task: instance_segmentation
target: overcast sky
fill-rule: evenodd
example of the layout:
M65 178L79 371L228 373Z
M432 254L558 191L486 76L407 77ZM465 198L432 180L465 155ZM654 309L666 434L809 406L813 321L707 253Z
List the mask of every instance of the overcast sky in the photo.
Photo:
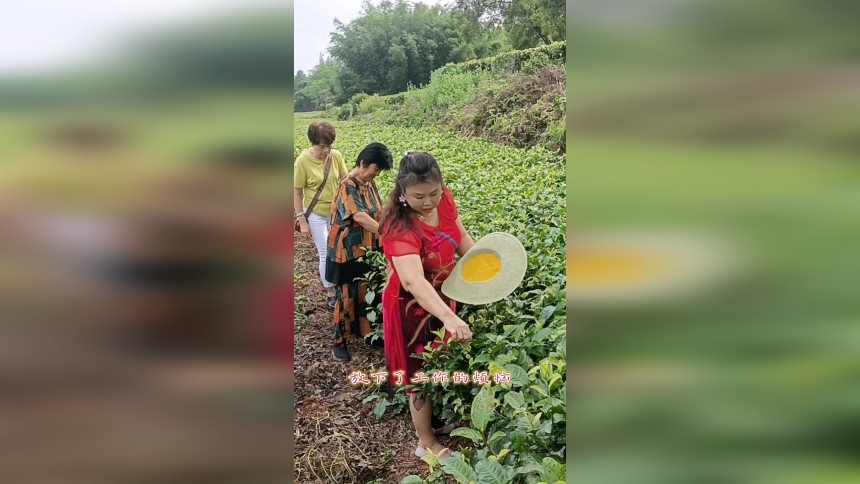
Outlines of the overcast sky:
M195 21L234 10L247 11L261 5L289 6L290 2L285 0L149 0L137 1L115 0L37 0L15 1L4 1L0 14L0 76L39 73L95 60L114 51L119 45L119 41L126 39L132 34L177 22Z
M15 1L4 1L0 14L0 77L24 74L35 74L98 60L122 47L121 42L141 32L170 24L201 20L234 10L252 10L259 5L294 6L295 70L310 71L317 63L320 54L327 51L335 17L346 24L357 17L361 10L361 0L156 0L134 1L102 0L37 0ZM447 0L424 0L426 4L446 4Z
M334 18L346 24L360 15L362 0L294 0L294 68L296 72L301 70L307 73L317 65L321 53L327 54L330 38L330 33L334 31ZM447 4L448 0L424 0L423 3L434 5L439 4ZM378 4L380 0L373 0L373 4Z

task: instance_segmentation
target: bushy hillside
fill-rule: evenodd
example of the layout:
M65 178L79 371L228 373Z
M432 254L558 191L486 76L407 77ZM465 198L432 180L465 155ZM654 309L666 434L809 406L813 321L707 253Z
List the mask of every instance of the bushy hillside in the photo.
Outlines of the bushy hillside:
M384 124L414 127L432 127L453 130L465 136L481 136L496 142L522 148L540 146L560 154L565 152L566 94L566 76L565 71L566 45L564 41L532 49L507 52L493 57L456 64L449 64L434 72L428 85L420 89L411 88L404 92L387 96L358 94L337 109L337 117L342 120L357 118Z

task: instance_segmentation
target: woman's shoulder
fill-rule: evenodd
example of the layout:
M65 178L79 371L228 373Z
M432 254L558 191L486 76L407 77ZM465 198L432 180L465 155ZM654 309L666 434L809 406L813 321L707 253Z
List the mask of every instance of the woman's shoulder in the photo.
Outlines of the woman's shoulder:
M352 190L358 191L361 187L359 182L354 178L350 176L346 176L340 183L338 188L340 193L341 192L354 191Z
M391 256L396 256L419 252L423 244L422 238L413 231L402 227L388 227L379 238L384 253Z
M412 228L407 227L403 223L395 222L389 220L382 223L380 239L395 240L404 240L413 242L422 240L421 239L417 232Z
M296 165L300 165L308 163L311 161L310 157L312 156L310 152L310 149L304 149L299 155L296 159L295 162Z

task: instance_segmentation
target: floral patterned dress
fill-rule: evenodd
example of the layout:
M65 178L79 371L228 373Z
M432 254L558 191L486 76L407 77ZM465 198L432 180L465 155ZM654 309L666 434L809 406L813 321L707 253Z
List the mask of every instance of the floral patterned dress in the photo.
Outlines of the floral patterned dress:
M365 183L354 177L347 177L341 184L332 202L332 225L329 235L326 270L326 279L335 284L335 319L334 338L337 345L368 334L372 331L371 322L367 319L368 305L365 300L367 285L361 281L355 281L355 277L363 277L370 267L356 260L365 255L365 247L370 247L374 250L380 250L379 237L363 227L352 218L356 214L363 211L379 223L382 213L382 205L378 190L374 182Z

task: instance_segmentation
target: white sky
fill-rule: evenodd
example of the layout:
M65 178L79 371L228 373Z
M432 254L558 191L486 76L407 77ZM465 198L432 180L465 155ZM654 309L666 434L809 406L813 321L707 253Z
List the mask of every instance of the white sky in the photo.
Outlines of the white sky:
M358 17L362 9L360 0L294 0L294 72L301 70L306 74L317 65L321 53L327 54L330 38L330 33L334 31L334 18L346 24ZM448 0L422 0L426 5L447 4ZM380 0L373 0L373 4L378 4Z
M132 34L177 22L201 20L210 16L235 10L246 11L262 5L288 7L292 2L288 0L31 0L20 1L6 0L0 10L0 77L39 73L91 61L108 54L120 47L119 43Z

